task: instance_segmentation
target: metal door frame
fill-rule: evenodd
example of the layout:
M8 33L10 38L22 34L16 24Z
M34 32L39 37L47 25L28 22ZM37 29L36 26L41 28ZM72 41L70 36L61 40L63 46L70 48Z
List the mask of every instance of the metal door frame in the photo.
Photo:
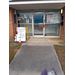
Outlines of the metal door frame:
M32 33L33 37L44 37L45 35L45 28L43 28L43 35L34 35L34 14L33 14L35 10L33 11L32 9ZM41 12L43 12L43 22L44 20L43 24L45 24L45 10L42 10ZM39 9L37 12L40 12Z

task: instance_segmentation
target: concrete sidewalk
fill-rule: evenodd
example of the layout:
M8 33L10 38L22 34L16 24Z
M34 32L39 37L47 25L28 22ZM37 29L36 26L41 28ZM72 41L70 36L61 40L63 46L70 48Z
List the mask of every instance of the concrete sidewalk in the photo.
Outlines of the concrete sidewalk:
M22 43L22 45L36 45L34 44L39 45L41 44L42 45L58 45L65 46L65 43L62 39L58 38L29 38L27 41ZM19 44L15 42L12 42L10 45L10 46Z
M16 55L12 62L10 63L9 68L9 75L41 75L42 71L46 68L48 72L49 70L50 72L51 68L54 68L57 74L58 75L64 75L61 69L61 67L58 59L55 51L52 45L34 45L36 46L32 45L22 45L19 51Z
M58 38L30 38L26 41L27 42L22 44L45 44L49 45L47 44L52 45L50 44L56 45L60 45L65 46L65 43L62 39Z

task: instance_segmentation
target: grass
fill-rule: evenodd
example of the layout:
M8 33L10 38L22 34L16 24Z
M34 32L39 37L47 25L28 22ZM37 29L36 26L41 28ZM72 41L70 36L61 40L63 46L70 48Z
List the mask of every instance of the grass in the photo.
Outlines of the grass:
M14 57L17 52L21 46L22 44L19 45L19 44L15 46L10 46L10 45L12 42L13 41L9 41L9 65L10 64Z
M61 64L62 69L65 75L65 46L55 45L54 46L54 47L58 56L59 60Z

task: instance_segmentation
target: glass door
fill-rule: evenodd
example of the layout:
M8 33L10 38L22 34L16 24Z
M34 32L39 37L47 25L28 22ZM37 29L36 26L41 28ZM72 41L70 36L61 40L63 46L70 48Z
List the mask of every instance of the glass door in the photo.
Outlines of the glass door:
M44 13L42 12L34 12L33 16L34 14L34 35L39 35L37 36L43 35L43 27L42 27L44 19Z

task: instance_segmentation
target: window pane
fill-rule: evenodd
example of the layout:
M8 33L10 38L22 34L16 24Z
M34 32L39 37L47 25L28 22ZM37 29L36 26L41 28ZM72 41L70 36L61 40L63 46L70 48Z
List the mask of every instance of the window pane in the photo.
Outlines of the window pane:
M45 14L45 36L59 36L60 28L61 17L60 10L52 10L54 11L49 10L51 11L46 11Z
M16 22L16 15L13 15L13 18L15 24Z
M45 24L45 36L58 36L59 34L60 25L58 24Z
M60 11L58 12L46 12L45 15L46 23L60 23L61 18Z
M34 23L43 23L43 14L41 12L38 12L34 13Z
M32 23L32 14L30 13L19 13L18 15L18 19L19 23Z
M18 24L19 27L27 27L28 25L28 33L31 37L32 35L32 12L29 12L25 11L27 12L23 11L17 11Z

